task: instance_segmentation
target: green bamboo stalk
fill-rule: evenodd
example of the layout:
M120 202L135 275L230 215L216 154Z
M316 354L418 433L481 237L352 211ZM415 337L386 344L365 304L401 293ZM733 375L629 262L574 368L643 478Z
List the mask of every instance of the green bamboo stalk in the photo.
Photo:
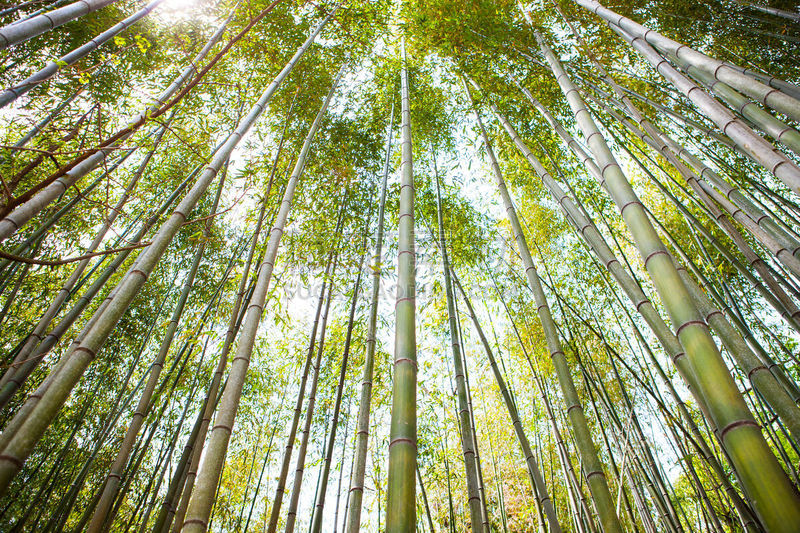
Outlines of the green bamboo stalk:
M392 134L394 123L394 106L392 105L387 136L377 224L375 232L375 249L372 268L373 283L366 343L366 350L363 369L361 390L359 402L358 423L353 471L349 493L350 501L344 533L358 533L360 528L368 443L370 412L372 393L372 383L374 371L376 343L377 318L382 268L382 254L386 192L392 146Z
M266 253L259 270L256 286L244 319L237 349L219 407L214 427L210 435L204 462L197 476L196 486L189 504L182 530L188 533L199 533L207 529L216 487L220 477L248 368L256 336L280 244L297 184L301 176L316 133L319 128L344 72L344 66L339 72L320 110L311 125L284 193L283 199L271 231ZM333 10L312 34L312 38L306 42L306 47L337 10Z
M359 261L357 277L353 289L341 365L330 430L326 450L324 455L325 460L318 491L310 528L311 533L320 533L322 529L323 514L331 463L333 455L341 406L342 396L346 379L347 365L349 359L353 328L354 328L357 299L360 292L363 270L363 265L366 252L366 239L367 233L365 228L362 246L363 252ZM366 228L370 225L368 216Z
M438 172L435 172L439 247L442 259L449 328L451 341L451 348L458 406L458 417L462 436L461 441L467 487L468 505L470 510L471 530L477 532L483 532L486 527L484 523L479 492L477 465L470 411L467 399L465 376L465 363L462 356L456 319L456 313L444 227L441 203L441 195Z
M709 325L716 331L723 344L736 362L747 375L751 382L778 414L787 426L796 440L800 434L800 427L798 423L800 419L800 410L797 405L770 370L753 351L748 344L719 310L714 307L710 300L691 278L683 267L676 263L676 267L701 314ZM643 168L641 162L628 150L629 155ZM672 196L673 201L677 200Z
M320 337L316 355L313 365L313 369L309 399L307 404L303 429L301 431L301 442L299 447L291 495L284 529L285 533L293 533L296 525L297 512L305 469L305 464L309 441L316 403L322 357L324 353L328 318L333 292L333 281L331 281L326 300L325 307L322 314ZM326 433L327 435L329 421L326 416Z
M762 131L791 150L796 154L800 153L800 133L794 128L776 118L727 84L716 80L710 75L672 53L666 54L670 61L674 63L688 74L707 87L723 101L753 123Z
M334 251L330 251L328 258L314 320L309 338L309 344L302 372L298 394L282 460L277 483L275 495L270 513L270 518L267 532L276 532L283 497L285 490L285 485L291 460L291 456L302 411L302 407L309 374L311 368L316 345L317 331L319 325L321 314L325 304L326 288L330 291L329 284L333 282L328 279L334 274L331 270L333 263ZM337 225L335 233L339 235L342 218L342 210L340 209L337 219Z
M403 65L401 70L402 136L401 182L399 224L397 297L395 306L396 322L395 346L387 492L386 533L405 533L416 528L415 470L417 455L416 390L417 373L416 346L415 264L414 231L414 186L409 85L404 42L402 48Z
M152 244L139 255L136 265L123 278L120 282L116 296L103 311L95 313L94 324L70 357L63 365L43 396L10 439L0 456L0 493L4 492L53 419L88 366L92 362L119 321L159 261L174 237L181 228L189 213L201 198L223 164L228 158L244 135L260 116L280 85L313 42L332 15L330 15L320 23L264 92L246 117L227 138L225 143L153 239Z
M676 335L686 351L686 357L695 374L698 392L705 400L711 416L719 430L719 438L728 452L757 513L767 528L777 531L790 531L800 524L800 498L768 447L723 361L706 325L692 301L669 255L648 218L645 211L592 119L583 100L552 52L537 33L542 51L566 97L593 153L603 168L602 175L606 186L620 209L649 273L677 331Z
M191 446L191 461L184 481L176 481L181 484L176 488L178 492L169 503L166 503L159 515L157 523L161 524L160 529L154 528L154 533L165 533L172 523L174 533L179 531L191 497L208 428L219 399L219 391L229 355L252 295L247 286L250 273L265 218L266 209L275 180L275 176L285 141L285 136L289 121L299 90L297 90L289 107L273 162L269 180L258 217L241 277L237 294L230 316L220 355L203 409L199 412L200 422L198 432ZM263 259L263 252L256 262L260 264ZM173 501L180 498L177 508ZM209 399L218 398L212 405ZM287 166L287 175L291 167ZM250 291L255 288L252 284Z
M800 333L800 311L774 278L765 262L753 252L743 239L734 230L733 237L743 244L741 249L768 287L763 286L746 266L724 246L716 240L712 234L700 223L696 222L697 227L715 246L718 250L780 314L785 321ZM524 89L523 91L551 125L568 146L584 164L589 171L598 181L603 182L599 168L580 146L564 129L546 108ZM614 99L609 94L608 99Z
M663 75L668 79L685 95L689 98L749 157L761 165L774 176L782 181L794 192L800 191L800 168L782 152L776 150L773 145L757 134L746 124L720 103L673 67L654 49L640 37L631 35L612 23L611 28L616 31L639 52Z
M544 510L551 533L558 533L562 530L556 516L554 507L538 464L533 454L530 443L526 435L520 419L519 414L508 387L500 371L490 345L481 327L474 309L455 272L451 270L454 283L466 305L468 313L472 320L473 324L483 346L510 417L518 441L522 450L531 481L534 493Z
M428 500L427 495L419 467L417 464L416 473L417 479L419 483L421 494L423 501L424 506L426 513L427 522L431 533L435 533L435 530Z
M567 413L586 473L586 478L604 530L608 532L622 531L613 503L604 472L592 439L587 420L579 397L548 306L547 299L541 284L511 198L504 181L480 117L476 111L476 116L500 195L516 241L526 274L529 286L533 293L538 315L542 325L547 343L566 405Z

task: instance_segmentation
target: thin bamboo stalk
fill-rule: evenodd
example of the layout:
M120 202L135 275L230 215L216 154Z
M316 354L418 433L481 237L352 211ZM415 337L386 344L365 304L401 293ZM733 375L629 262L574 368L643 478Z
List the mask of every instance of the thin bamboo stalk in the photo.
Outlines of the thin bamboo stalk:
M182 531L189 533L206 531L214 497L214 492L219 480L252 352L279 247L298 182L303 172L313 140L320 126L344 72L342 67L309 130L286 188L282 202L271 231L264 260L260 266L255 288L243 322L236 353L220 403L214 427L210 435L205 458L198 473L196 486L190 501ZM315 30L295 56L298 60L317 35L336 11L335 8Z
M366 341L366 349L362 377L362 383L359 401L358 422L352 479L350 485L347 519L344 531L348 533L358 533L360 528L369 433L369 426L372 396L372 385L375 361L377 318L382 268L382 254L387 183L391 157L394 120L394 106L392 106L387 134L378 216L375 232L375 247L372 268L372 290Z
M454 271L453 272L453 281L467 307L467 310L483 346L507 409L518 441L521 447L531 481L535 496L544 510L551 533L557 533L562 530L556 516L554 507L537 461L533 454L530 443L520 420L517 409L505 380L500 371L490 345L481 327L471 302Z
M467 489L468 503L470 511L471 530L477 532L483 532L487 526L483 521L481 499L479 494L478 469L469 407L467 397L467 389L465 377L465 364L461 350L459 333L456 320L456 312L454 300L454 294L450 272L450 267L446 241L441 203L441 194L438 173L435 171L439 247L443 264L445 292L446 297L453 363L453 367L458 405L458 418L462 436L461 440Z
M322 357L324 353L327 325L333 292L333 282L331 282L322 316L319 344L314 362L309 399L307 404L303 429L301 431L301 441L298 451L291 495L284 529L285 533L293 533L296 525L297 513L302 483L305 471L305 464L309 441L316 403ZM326 433L327 435L329 421L326 416Z
M402 146L398 249L398 279L395 312L396 325L388 472L386 523L385 529L387 533L403 533L414 530L416 526L416 488L415 469L417 458L417 436L416 391L417 386L415 277L414 214L415 193L413 167L409 78L404 42L402 46L401 90L402 118L401 122Z
M320 533L322 529L324 505L325 504L330 467L332 461L341 407L342 397L346 379L347 365L349 358L353 329L355 325L355 315L358 296L360 292L363 270L363 265L366 252L366 228L370 225L368 216L364 234L364 241L362 245L363 252L359 261L357 277L353 289L349 313L347 330L344 345L338 385L335 398L330 431L324 457L324 465L318 491L310 528L311 533Z
M510 222L519 253L525 269L529 287L532 291L540 320L562 392L567 412L584 466L591 493L604 530L608 532L621 531L621 525L613 507L612 499L603 468L593 442L581 401L571 375L569 366L562 348L544 291L542 287L513 203L504 181L481 120L476 111L476 117L491 165L499 193L502 198L507 217Z

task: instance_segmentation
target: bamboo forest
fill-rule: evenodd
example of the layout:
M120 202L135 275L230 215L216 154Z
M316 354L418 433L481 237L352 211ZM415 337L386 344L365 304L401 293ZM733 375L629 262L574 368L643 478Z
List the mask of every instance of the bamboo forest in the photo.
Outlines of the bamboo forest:
M139 533L409 533L800 533L800 3L785 0L24 0L0 3L0 532Z

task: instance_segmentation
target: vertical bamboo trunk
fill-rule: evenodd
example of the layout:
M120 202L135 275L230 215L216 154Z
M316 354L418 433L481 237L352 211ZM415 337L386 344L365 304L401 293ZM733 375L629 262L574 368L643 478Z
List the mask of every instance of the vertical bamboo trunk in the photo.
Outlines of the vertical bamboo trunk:
M375 233L375 250L372 268L373 282L366 342L366 350L363 369L361 391L359 401L358 422L352 479L349 492L349 504L345 529L344 533L358 533L360 529L369 430L370 412L372 396L372 382L374 371L376 343L377 318L382 268L382 253L387 182L391 156L394 120L394 106L392 106L386 143L384 165L377 223Z
M416 392L417 384L415 278L416 262L414 240L414 206L415 202L409 84L404 42L402 46L403 65L401 71L401 96L402 110L401 117L402 148L398 248L398 279L395 312L396 325L388 472L386 526L386 533L407 533L416 527L416 486L415 472L417 453Z
M728 452L757 513L767 528L777 531L791 531L800 525L800 498L768 447L723 361L706 325L692 301L669 255L650 222L644 209L592 119L581 97L552 52L537 33L542 51L571 107L592 151L603 169L604 184L620 209L624 220L631 233L648 271L676 329L676 335L685 349L690 368L694 370L699 395L704 398L712 418L719 429L719 438Z
M423 501L424 506L426 513L427 522L431 533L435 533L431 512L428 500L427 495L418 465L417 464L416 473L417 479L419 483L421 494Z
M291 495L284 529L285 533L293 533L296 525L297 512L305 469L305 463L310 435L314 416L320 372L321 362L324 352L328 318L333 292L333 280L331 282L322 318L319 344L313 367L311 386L305 415L304 426L301 432L301 441L298 451ZM328 422L326 418L326 426Z
M622 532L621 526L614 510L613 502L603 468L594 445L582 404L577 392L548 304L547 299L541 284L511 198L488 140L488 136L477 113L478 122L499 192L525 269L529 287L532 291L540 320L566 405L566 412L570 421L593 499L599 515L602 526L606 532Z
M301 416L304 396L316 346L317 330L319 326L321 314L325 304L326 288L332 290L332 270L334 251L330 251L323 279L323 283L318 301L315 317L309 337L309 345L306 355L293 416L289 431L280 469L274 498L272 504L269 523L266 531L274 533L277 529L287 476L291 461L291 457ZM341 229L343 210L340 209L335 232L338 236Z
M255 341L280 244L296 188L303 171L315 135L320 126L344 72L342 67L309 130L286 188L282 202L271 231L264 260L260 266L255 288L243 322L236 353L220 403L214 427L210 435L205 458L198 473L196 485L190 501L182 531L186 533L200 533L207 529L216 488L222 469ZM335 8L316 29L294 57L298 59L335 12Z
M522 450L530 477L534 493L544 510L551 533L558 533L562 531L556 516L554 507L538 464L533 454L530 443L523 428L516 406L499 368L490 345L481 327L471 302L457 277L453 271L453 281L466 305L476 331L487 355L491 368L507 409L518 441Z
M169 218L154 237L152 243L139 257L135 269L129 270L120 283L117 294L101 314L96 314L95 325L86 335L71 357L65 362L54 381L33 409L32 413L11 438L0 456L0 493L4 493L23 463L54 418L89 364L95 358L110 334L153 270L173 238L182 227L189 213L204 194L209 185L241 139L262 113L280 85L308 48L331 16L319 24L289 62L268 87L246 117L228 137L225 143Z
M341 458L339 464L339 473L336 491L336 503L334 509L334 524L333 533L337 533L339 524L339 512L341 503L342 491L342 484L344 476L349 439L347 439L351 417L351 404L352 396L349 395L347 405L345 417L345 424L343 430L344 438L342 439ZM348 501L346 497L343 516L346 520L347 510L347 505ZM350 469L350 477L352 477L353 458L351 456ZM342 528L344 531L344 520L341 521Z
M312 519L310 529L311 533L320 533L322 529L323 514L331 463L333 455L341 406L342 396L346 380L347 364L349 357L353 329L355 325L355 316L357 300L360 290L363 265L366 248L366 230L369 226L368 219L364 232L364 241L362 245L364 251L361 256L358 267L358 274L354 285L349 314L338 384L328 440L324 456L324 463Z
M483 522L481 500L479 493L478 468L474 443L472 424L470 418L470 411L467 398L467 389L465 375L465 363L462 356L458 329L456 321L456 313L445 234L441 201L441 194L438 173L435 173L436 187L438 234L439 244L444 274L444 280L453 363L453 367L458 405L458 416L461 433L461 443L464 462L468 502L470 512L471 528L472 532L482 532L486 529Z
M467 397L468 412L470 420L472 437L473 442L472 446L475 451L475 458L479 493L481 508L481 516L484 529L489 533L490 525L490 518L488 507L487 497L480 451L477 440L477 426L475 421L472 397L472 391L470 383L469 370L463 336L463 331L460 312L457 299L454 295L453 299L455 311L460 349L464 363L464 374Z

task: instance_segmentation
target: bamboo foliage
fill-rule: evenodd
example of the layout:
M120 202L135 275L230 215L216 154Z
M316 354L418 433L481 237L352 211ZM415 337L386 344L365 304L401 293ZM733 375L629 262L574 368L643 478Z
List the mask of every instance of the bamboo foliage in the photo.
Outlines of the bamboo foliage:
M47 391L36 404L28 418L5 445L3 455L0 459L0 489L4 491L35 444L40 438L75 384L97 354L110 333L146 280L170 242L219 170L243 136L261 114L281 83L285 79L327 21L326 18L311 34L304 44L265 91L259 100L226 141L200 176L195 184L181 201L167 222L163 224L150 245L137 259L136 268L129 271L118 287L117 293L102 314L96 313L93 325L74 352L75 355L61 365L56 376L48 386Z
M135 5L110 1L26 0L0 9L0 330L0 530L58 532L347 531L512 531L773 533L800 529L800 390L796 336L800 329L800 86L800 31L788 6L677 0L605 7L596 1L470 2L469 9L447 0L368 0L180 5L154 0ZM371 293L360 298L366 260L372 272ZM383 366L381 345L394 342L392 366ZM427 234L415 234L416 222L435 219ZM393 153L396 108L401 148Z
M4 218L0 220L0 241L7 239L22 227L68 189L103 163L116 146L116 143L104 150L99 149L87 157L80 160L60 176L39 190L10 213L5 213ZM206 57L213 47L221 38L231 17L229 17L218 29L192 61L159 96L154 102L132 120L127 132L122 134L118 140L123 141L130 137L135 130L136 125L140 125L150 115L178 91L181 87L197 70L196 65Z

